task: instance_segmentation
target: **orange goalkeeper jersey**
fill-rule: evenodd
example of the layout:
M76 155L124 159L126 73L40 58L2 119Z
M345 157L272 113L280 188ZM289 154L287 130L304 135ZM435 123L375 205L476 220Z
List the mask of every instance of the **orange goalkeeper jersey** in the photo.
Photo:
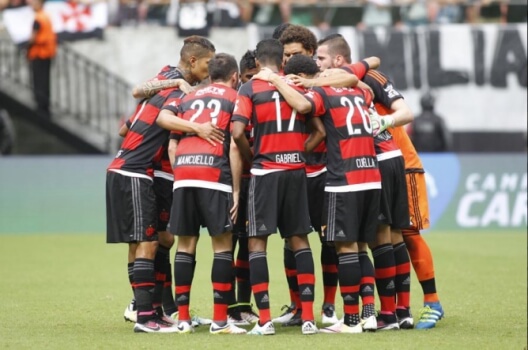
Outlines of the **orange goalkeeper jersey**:
M423 166L415 148L412 143L407 133L403 126L393 128L389 128L389 131L393 136L403 155L405 163L405 168L407 171L411 170L418 170L423 171Z

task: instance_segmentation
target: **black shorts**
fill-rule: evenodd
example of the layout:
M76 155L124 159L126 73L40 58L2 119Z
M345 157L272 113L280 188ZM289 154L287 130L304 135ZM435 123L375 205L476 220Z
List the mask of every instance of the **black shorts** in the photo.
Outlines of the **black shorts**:
M252 176L250 182L249 190L248 213L249 224L248 231L248 237L265 236L279 231L282 238L287 238L293 235L306 234L311 232L307 195L306 174L304 169L299 170L279 171L260 176Z
M380 203L380 210L378 220L380 224L386 224L396 229L403 229L410 226L409 210L406 179L404 163L404 159L401 157L391 158L378 162L382 181L382 189Z
M107 243L125 243L151 241L157 241L158 239L156 224L157 219L156 200L153 188L153 181L145 178L125 176L112 171L108 171L106 181L106 201L107 223Z
M351 192L325 192L325 196L323 214L323 226L322 241L327 242L370 242L374 240L378 223L377 218L379 212L380 190L371 190Z
M314 231L321 232L321 225L324 199L325 195L324 187L325 189L326 172L323 173L315 177L307 177L308 200L309 212L312 227Z
M230 218L229 211L233 204L231 193L212 189L193 187L182 187L174 190L173 195L173 204L171 212L169 229L172 234L179 236L199 236L200 232L200 227L207 227L210 236L215 236L223 233L232 231L233 224Z
M234 225L233 230L233 234L237 234L239 236L247 236L247 210L249 182L251 180L248 178L242 178L241 183L237 219Z
M173 185L173 181L166 179L162 177L154 177L154 183L153 187L156 198L157 214L157 231L166 231L170 216L171 207L172 205L173 191L172 187Z

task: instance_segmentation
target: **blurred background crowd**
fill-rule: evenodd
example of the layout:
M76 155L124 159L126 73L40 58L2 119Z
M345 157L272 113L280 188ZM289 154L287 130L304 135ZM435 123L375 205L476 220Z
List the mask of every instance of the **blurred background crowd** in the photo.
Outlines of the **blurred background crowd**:
M361 28L384 26L416 26L432 24L461 23L513 23L526 22L527 18L526 1L520 0L90 0L85 3L107 1L109 8L109 24L115 26L156 25L176 25L178 9L182 4L194 3L204 5L211 16L213 26L224 27L237 27L252 23L263 25L275 25L285 22L319 27L323 30L332 26L352 25ZM25 6L26 0L0 0L0 9Z

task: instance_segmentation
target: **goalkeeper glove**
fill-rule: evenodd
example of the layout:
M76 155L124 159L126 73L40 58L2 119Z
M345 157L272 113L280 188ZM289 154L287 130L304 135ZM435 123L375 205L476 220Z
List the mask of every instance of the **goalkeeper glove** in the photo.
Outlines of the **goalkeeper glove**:
M374 110L370 110L369 113L373 135L373 136L377 136L388 128L394 126L394 118L391 116L386 116L382 117L377 114Z

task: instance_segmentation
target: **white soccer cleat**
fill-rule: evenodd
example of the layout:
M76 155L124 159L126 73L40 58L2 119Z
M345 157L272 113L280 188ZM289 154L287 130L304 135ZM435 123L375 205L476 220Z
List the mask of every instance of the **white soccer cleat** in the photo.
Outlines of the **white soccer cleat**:
M295 314L296 308L292 306L290 306L284 305L281 309L281 310L285 310L282 315L272 320L273 323L277 323L282 324L289 322L293 317Z
M349 326L340 321L340 322L337 323L331 326L320 329L320 333L333 334L343 333L348 334L353 334L362 333L363 329L361 323L358 324L353 326Z
M227 320L228 324L232 324L236 326L247 326L252 324L248 321L242 318L241 319L237 319L231 316L228 316ZM215 322L211 323L214 324L214 323Z
M314 322L312 321L306 321L304 322L303 323L301 329L303 335L309 335L318 333L318 329Z
M250 312L242 312L240 313L242 318L243 319L252 324L253 323L255 323L259 321L259 316L255 313L252 311Z
M247 334L252 335L274 335L275 333L275 329L273 324L272 321L269 321L262 326L259 325L259 323L256 323L254 327L251 331L247 332Z
M210 327L210 333L213 334L246 334L247 332L246 330L239 327L231 323L227 323L225 326L221 326L215 325L217 324L213 322Z
M190 323L185 321L178 322L178 324L175 328L178 330L176 332L180 334L189 334L194 332L194 328L193 327Z
M372 332L377 330L377 320L374 314L369 317L361 320L361 324L364 331L370 331Z
M124 312L124 317L125 321L136 323L137 321L137 311L134 298L130 303L126 308Z
M321 319L323 324L334 324L340 321L338 319L336 314L334 305L328 304L327 304L323 306L322 313L322 319Z

